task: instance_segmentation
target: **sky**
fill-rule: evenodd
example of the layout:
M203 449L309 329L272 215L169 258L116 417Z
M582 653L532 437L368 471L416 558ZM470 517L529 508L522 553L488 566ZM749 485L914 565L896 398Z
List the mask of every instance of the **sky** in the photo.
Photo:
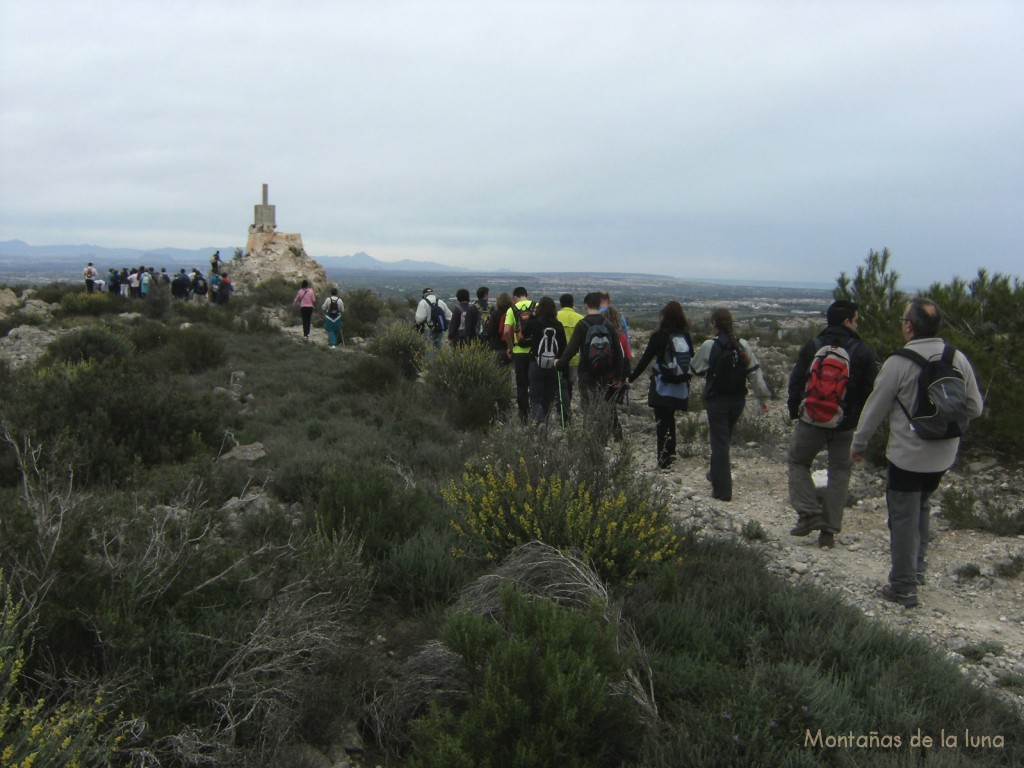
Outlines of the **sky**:
M6 0L0 4L0 240L21 239L33 245L76 243L135 248L243 246L266 182L280 232L298 232L312 257L366 253L383 261L417 259L482 270L645 272L687 278L832 282L862 265L869 251L888 247L904 285L923 285L988 271L1024 275L1024 3L987 1L584 1L198 0Z

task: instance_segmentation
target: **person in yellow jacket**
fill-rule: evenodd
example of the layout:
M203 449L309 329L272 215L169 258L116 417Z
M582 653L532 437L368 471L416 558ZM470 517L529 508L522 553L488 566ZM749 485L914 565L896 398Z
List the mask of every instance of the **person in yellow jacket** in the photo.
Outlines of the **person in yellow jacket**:
M512 362L516 385L516 398L520 419L524 424L528 422L530 411L529 380L529 371L532 350L530 340L523 335L523 329L534 313L534 303L529 298L527 288L520 286L513 289L513 303L506 314L504 337L508 357Z
M574 309L574 296L570 293L565 293L560 296L560 308L557 314L557 320L564 326L566 338L571 338L574 328L584 317ZM564 384L565 401L564 406L566 415L568 415L571 400L574 387L578 379L578 371L579 355L578 353L571 358L566 372Z

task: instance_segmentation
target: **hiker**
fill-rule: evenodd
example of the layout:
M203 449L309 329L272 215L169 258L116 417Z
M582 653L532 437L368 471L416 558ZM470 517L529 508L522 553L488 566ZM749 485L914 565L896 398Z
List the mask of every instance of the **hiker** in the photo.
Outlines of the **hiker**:
M487 327L484 333L487 345L495 354L495 358L499 366L506 366L511 363L504 338L504 330L507 313L513 302L512 296L506 292L502 292L499 296L488 318Z
M222 262L220 256L219 249L213 255L210 260L210 269L213 274L219 274L219 269Z
M152 273L144 267L140 267L138 278L139 286L139 298L143 299L147 298L153 278Z
M344 302L338 295L338 288L331 288L330 296L325 299L322 308L325 317L324 322L324 327L328 337L328 347L333 350L337 348L338 338L343 339L342 330L344 307Z
M87 293L94 293L95 281L98 273L93 264L94 263L89 261L85 269L84 267L83 274L84 280Z
M676 411L683 412L688 410L690 367L694 349L683 307L678 301L669 301L660 312L661 319L659 327L652 335L636 367L628 376L629 384L635 381L653 361L647 404L653 409L656 422L657 466L661 469L669 469L676 459Z
M746 340L737 338L734 331L732 314L725 308L716 308L709 318L714 336L703 343L691 361L691 373L705 377L703 396L708 420L710 448L710 470L707 476L712 485L712 498L722 501L731 501L733 493L730 459L730 444L734 428L744 411L748 384L752 388L754 396L761 400L762 413L769 413L768 400L771 396L758 362Z
M171 293L173 298L184 301L188 299L191 286L189 279L185 272L184 268L181 268L178 274L177 273L171 282Z
M618 341L623 354L621 368L618 378L625 381L631 370L631 364L632 354L631 347L621 314L614 306L608 305L601 308L611 328L618 329ZM622 403L628 394L628 387L622 387L617 391L615 402Z
M573 331L583 316L574 309L574 296L570 293L563 293L559 298L560 307L557 316L565 331L567 338L571 338ZM563 377L563 392L565 400L564 404L565 414L568 422L569 407L578 376L578 369L579 355L577 354L569 361L569 365Z
M304 279L293 300L292 307L299 305L302 322L304 341L309 342L312 315L315 304L315 294L309 285L309 281Z
M110 268L108 271L107 284L108 293L112 296L120 295L121 289L121 273L115 268Z
M622 364L622 352L618 339L617 329L612 329L600 311L601 301L599 292L587 293L584 299L585 314L575 327L567 346L560 359L558 368L565 375L571 359L579 352L578 381L582 409L592 413L602 407L609 409L610 428L615 439L620 441L622 435L617 410L611 400L616 397L623 382L619 377Z
M415 315L415 327L422 332L428 333L432 345L438 349L443 345L446 331L451 324L452 312L443 301L439 299L431 288L425 288L422 293L422 297L417 307Z
M525 424L528 420L530 410L529 375L531 356L530 338L525 335L525 328L535 312L535 305L529 298L527 288L519 286L512 291L513 304L506 313L504 335L508 358L513 366L516 388L516 398L520 420Z
M475 339L481 342L486 343L488 339L488 333L490 316L493 308L489 298L490 292L489 287L482 286L477 289L477 297L474 303L477 313L477 326L475 330Z
M229 274L225 272L219 276L218 285L218 290L216 296L216 303L220 305L227 305L231 295L234 291L234 285L230 278Z
M449 343L453 346L461 346L477 340L479 317L479 309L476 304L470 304L470 294L468 289L462 288L457 290L456 295L458 303L453 311L448 333Z
M623 345L623 367L628 375L630 372L630 366L633 360L633 349L630 343L630 328L626 321L626 315L611 304L611 295L606 291L601 291L601 313L608 318L608 323L611 327L620 329L617 342Z
M872 436L885 418L890 425L886 456L888 462L886 496L890 535L891 565L887 584L881 589L881 597L908 608L918 605L917 587L925 583L926 557L929 535L930 499L944 474L955 462L961 435L970 420L982 414L983 402L970 361L938 336L942 318L939 306L929 298L915 297L906 306L900 320L906 344L884 361L861 413L851 444L851 458L860 462ZM938 393L920 392L919 387L933 382L931 370L942 375L943 394L956 394L956 401L945 401Z
M207 296L209 289L208 283L202 274L197 270L193 268L191 282L191 295L200 297L201 299Z
M529 340L530 349L529 384L531 415L537 424L546 423L553 402L564 415L564 400L560 387L562 376L556 367L562 351L566 349L567 343L564 327L557 319L557 309L553 299L545 296L537 303L535 315L526 321L525 335ZM565 423L563 415L562 421L563 427Z
M787 453L789 501L799 517L790 535L805 536L819 530L818 545L823 548L833 547L835 535L840 532L848 493L851 471L850 448L854 429L877 374L878 364L873 348L856 333L859 318L857 305L851 301L837 300L830 305L826 314L827 326L818 337L808 341L801 349L789 379L787 404L790 418L796 420ZM810 473L815 458L823 449L827 449L827 485L821 502Z

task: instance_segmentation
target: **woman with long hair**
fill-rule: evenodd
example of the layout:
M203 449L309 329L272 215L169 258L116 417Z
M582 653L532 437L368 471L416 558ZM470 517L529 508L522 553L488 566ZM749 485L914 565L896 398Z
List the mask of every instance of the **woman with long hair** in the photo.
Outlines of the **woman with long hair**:
M511 364L507 352L507 345L504 339L504 324L507 313L513 302L512 296L508 292L503 292L498 296L494 308L489 317L486 332L486 340L489 348L495 353L498 364L504 366Z
M652 335L636 367L628 376L628 382L633 383L653 361L647 404L653 409L656 422L657 450L657 466L661 469L668 469L676 459L676 411L684 412L688 409L690 365L694 350L687 320L680 302L672 300L661 309L659 327Z
M771 396L758 362L746 340L736 338L732 315L727 308L716 308L711 315L712 337L704 342L691 362L692 372L705 377L704 398L708 421L711 456L708 477L712 484L712 497L722 501L731 501L733 492L730 459L730 446L733 430L744 410L748 384L760 401L763 413L769 412L768 400Z

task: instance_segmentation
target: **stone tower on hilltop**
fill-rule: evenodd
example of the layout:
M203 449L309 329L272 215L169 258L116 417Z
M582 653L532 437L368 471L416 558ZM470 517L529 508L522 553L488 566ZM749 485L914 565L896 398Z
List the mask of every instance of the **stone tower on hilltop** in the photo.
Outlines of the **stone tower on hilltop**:
M304 249L301 234L278 232L276 224L276 206L269 204L268 184L262 184L262 203L254 206L254 222L249 226L246 251L241 261L234 261L225 266L236 286L249 289L266 280L278 277L298 286L305 278L317 293L324 293L328 285L326 273L322 266L310 257Z

